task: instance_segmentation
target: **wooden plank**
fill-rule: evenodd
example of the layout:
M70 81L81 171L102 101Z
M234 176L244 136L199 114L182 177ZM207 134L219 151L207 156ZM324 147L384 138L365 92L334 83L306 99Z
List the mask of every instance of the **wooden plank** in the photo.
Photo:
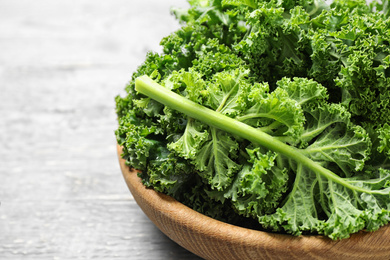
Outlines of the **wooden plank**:
M3 203L1 216L2 228L0 242L0 256L4 259L19 259L26 255L30 259L117 259L180 259L192 257L189 253L175 244L162 234L149 220L138 207L133 200L110 197L96 199L76 200L12 201Z

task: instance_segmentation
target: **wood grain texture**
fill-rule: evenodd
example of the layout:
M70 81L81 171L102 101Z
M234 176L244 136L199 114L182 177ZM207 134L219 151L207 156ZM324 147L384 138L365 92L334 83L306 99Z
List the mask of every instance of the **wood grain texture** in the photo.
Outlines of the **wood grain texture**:
M123 94L125 86L132 73L143 60L147 50L159 50L158 44L161 38L180 26L169 13L170 6L186 6L186 0L163 1L155 0L114 0L97 2L92 0L69 1L65 0L0 0L0 259L173 259L199 259L163 235L139 208L127 188L119 168L116 152L114 131L117 127L114 98L117 94Z
M247 229L217 221L194 211L170 197L145 187L135 171L130 169L120 157L121 147L117 146L121 169L127 184L136 201L145 213L162 232L185 248L205 259L212 260L238 259L243 260L259 259L270 260L277 259L304 260L349 259L364 260L369 259L386 260L390 259L390 226L385 226L375 232L361 232L353 235L348 239L336 241L320 236L306 236L294 237L289 235L275 234Z

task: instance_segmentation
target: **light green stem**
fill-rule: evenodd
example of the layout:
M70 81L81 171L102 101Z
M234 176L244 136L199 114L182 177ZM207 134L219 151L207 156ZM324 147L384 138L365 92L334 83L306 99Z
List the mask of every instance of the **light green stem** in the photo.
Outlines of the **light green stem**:
M326 178L344 186L352 190L368 193L376 193L376 191L369 190L359 187L353 185L331 171L323 167L306 156L298 149L288 145L265 133L260 130L210 109L196 103L188 99L173 92L157 83L147 76L142 76L136 79L135 85L135 89L139 92L155 100L192 118L196 119L216 128L248 140L252 142L263 146L271 150L284 155L292 159L313 171L321 175Z

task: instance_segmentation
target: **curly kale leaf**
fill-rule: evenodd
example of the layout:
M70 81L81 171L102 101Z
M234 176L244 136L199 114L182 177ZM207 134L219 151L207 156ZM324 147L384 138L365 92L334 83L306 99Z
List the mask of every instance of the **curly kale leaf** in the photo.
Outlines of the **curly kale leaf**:
M283 168L280 156L271 151L262 151L262 148L257 147L252 149L246 148L249 159L235 177L231 185L226 189L222 191L215 191L211 190L207 191L209 196L215 200L224 203L230 201L234 209L242 216L256 218L267 213L272 213L278 205L288 188L289 175L286 168Z
M346 127L338 123L334 128L328 128L324 131L318 137L314 143L305 148L304 153L314 161L318 161L331 163L337 165L344 175L349 176L351 173L362 170L370 154L370 138L364 129L358 126Z
M240 168L239 164L234 160L237 158L238 142L231 136L212 127L199 127L199 123L190 118L188 121L186 129L180 139L173 143L169 144L169 148L185 158L190 159L201 176L205 178L212 188L220 190L226 188L231 182L233 174L237 172ZM211 108L224 114L233 115L235 111L240 111L241 104L238 100L245 100L245 91L250 85L241 79L247 74L239 71L234 71L230 73L224 72L215 74L212 81L206 90L205 94L204 104ZM183 77L176 77L177 85L185 84ZM192 96L192 89L188 88L187 95ZM198 94L200 89L193 89ZM187 72L182 72L183 75L187 75ZM169 78L171 83L173 78Z
M210 182L211 187L219 190L223 189L229 184L234 173L242 167L234 161L237 153L238 143L227 134L212 127L209 141L204 143L197 155L197 157L194 161L196 168L200 171L199 175Z
M373 231L386 224L390 219L390 210L388 204L390 193L390 189L389 184L390 176L389 172L382 169L377 173L377 177L369 180L362 176L351 178L345 178L343 181L345 185L333 181L305 168L302 164L298 164L295 171L296 175L292 190L280 207L272 214L259 217L259 221L266 227L275 231L279 231L283 230L295 235L299 235L306 232L323 234L333 239L338 239L347 238L352 234L364 229L369 231Z
M245 216L257 217L264 227L297 235L308 232L327 235L333 239L347 238L350 234L363 229L374 230L387 223L390 218L389 202L390 198L390 171L380 168L374 171L365 165L369 157L371 142L369 135L363 128L352 124L349 113L343 113L342 107L329 104L320 98L298 99L308 101L301 104L310 104L307 111L317 111L315 105L319 108L328 106L330 110L341 110L331 116L313 116L309 119L316 122L305 125L318 134L307 137L308 147L297 149L260 130L214 110L202 106L175 94L145 77L137 79L137 90L164 104L208 125L214 131L221 134L213 137L216 148L222 158L234 159L230 151L237 151L238 146L232 142L231 135L247 140L246 161L241 161L241 170L235 163L229 166L226 160L219 161L220 165L212 164L208 172L231 169L237 173L229 171L222 180L218 174L213 175L219 180L215 186L208 176L200 172L200 176L212 184L208 193L211 198L221 202L230 201L237 212ZM313 90L313 83L307 79L307 88L303 84L300 90L291 92L293 97L304 97L311 93L323 93L317 95L326 97L326 93ZM203 156L203 149L211 150L208 144L200 148ZM297 101L293 99L296 103L296 109L304 111ZM290 172L294 173L293 182L289 181ZM283 80L285 84L293 84L292 81ZM327 120L334 122L325 127ZM284 89L295 89L285 85ZM318 85L314 89L322 89ZM328 110L318 110L324 113ZM369 174L363 174L367 170ZM315 126L319 127L316 132Z
M272 84L284 76L303 76L308 66L307 52L308 50L307 31L307 27L309 23L309 15L300 7L295 8L287 15L291 17L286 19L286 12L284 8L276 5L273 1L268 3L264 2L251 12L247 14L246 21L250 29L245 37L235 46L235 50L242 55L249 65L252 72L261 81L266 81Z
M316 96L305 99L305 95L310 95L313 90L316 95L322 95L314 90L312 84L308 84L307 90L310 94L302 90L299 94L293 91L294 86L289 88L293 98L289 98L289 92L281 87L270 93L267 85L251 85L246 71L234 70L215 74L209 82L202 81L202 86L198 88L193 88L188 84L188 78L200 80L200 75L193 71L181 72L175 76L169 78L165 85L169 87L187 85L185 96L194 97L193 89L199 96L199 91L204 92L205 98L188 98L208 107L213 110L264 130L267 129L273 136L292 136L297 137L303 131L304 115L300 106ZM167 146L178 155L190 160L200 172L199 174L207 179L212 188L224 189L231 184L233 175L241 168L236 160L240 152L240 148L236 137L228 135L213 127L206 127L189 117L184 134L176 141ZM300 84L295 81L288 81L293 85ZM192 76L187 75L192 73Z

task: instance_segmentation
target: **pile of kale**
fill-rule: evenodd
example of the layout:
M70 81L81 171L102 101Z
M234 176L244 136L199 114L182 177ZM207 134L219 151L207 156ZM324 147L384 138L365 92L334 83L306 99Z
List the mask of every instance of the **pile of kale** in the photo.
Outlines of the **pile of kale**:
M167 194L197 211L217 219L246 226L254 222L265 230L293 234L321 234L334 239L346 238L361 230L376 230L390 221L390 74L390 10L388 1L366 3L362 0L335 1L330 4L314 0L189 0L191 7L185 10L173 9L173 13L183 26L179 30L161 40L162 53L149 53L132 77L126 89L128 96L116 98L119 127L116 132L117 141L123 148L123 157L129 166L141 171L140 175L145 185ZM165 88L193 102L261 131L269 140L263 143L206 122L190 117L183 112L136 91L136 78L147 75ZM271 149L267 142L281 143L277 149Z

